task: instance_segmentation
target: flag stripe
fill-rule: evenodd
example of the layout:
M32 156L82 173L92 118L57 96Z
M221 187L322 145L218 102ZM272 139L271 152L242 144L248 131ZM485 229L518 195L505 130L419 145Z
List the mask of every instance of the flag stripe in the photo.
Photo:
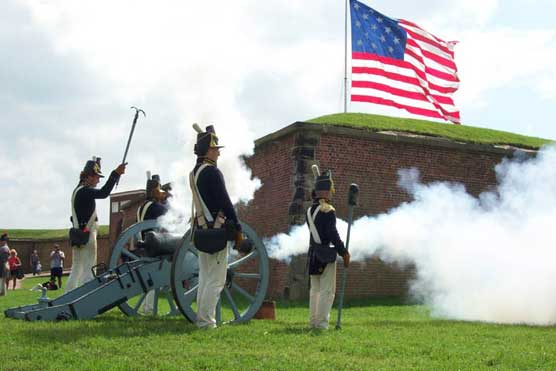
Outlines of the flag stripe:
M452 48L454 42L448 42L442 39L441 39L427 31L422 28L416 24L410 21L408 21L404 19L399 19L398 21L400 25L412 27L417 30L419 30L429 37L433 39L439 43L448 45L448 48Z
M453 52L447 46L425 36L409 27L402 26L411 38L417 42L421 42L426 45L426 47L432 49L430 50L444 56L445 58L449 59L453 58Z
M407 39L406 50L406 54L408 51L412 51L415 53L419 55L423 55L423 57L425 57L422 52L425 51L434 54L434 52L425 48L424 50L422 46L411 39ZM450 67L440 63L435 60L437 59L431 59L427 58L427 61L433 63L435 67L436 68L440 70L445 70L446 72L453 73L457 70Z
M385 98L368 96L362 95L352 95L352 101L357 102L363 102L389 106L394 107L405 110L413 114L423 116L434 118L442 119L446 119L447 117L443 115L440 115L437 111L433 110L420 108L404 105L390 99ZM459 123L459 113L455 112L453 116L449 116L454 123Z
M407 43L408 46L412 46L418 49L423 56L439 64L452 70L453 71L457 71L457 68L454 62L433 53L424 49L417 44L414 40L408 38ZM406 49L406 53L407 53L409 49L407 47Z
M367 83L374 84L381 84L391 86L397 89L409 92L411 94L419 94L419 100L427 100L426 96L430 96L438 102L444 105L454 105L453 99L449 96L445 95L432 94L426 89L419 85L416 79L413 81L409 78L405 81L398 80L390 75L388 75L379 70L372 74L363 73L359 74L354 71L352 78L352 86L357 87L365 87Z
M393 72L402 74L403 76L414 77L414 76L419 78L420 85L427 86L432 90L442 94L447 94L455 92L457 89L457 84L451 86L447 84L441 85L430 82L433 80L436 82L444 84L444 82L433 78L427 79L427 76L425 72L417 68L412 64L406 61L401 61L391 58L378 56L373 54L354 52L352 55L352 64L353 68L358 67L376 67L385 69L388 72ZM373 61L379 62L375 64Z
M431 75L440 79L434 82L443 85L453 87L459 86L459 79L456 73L452 71L448 70L442 66L439 66L435 63L415 53L411 50L407 49L405 59L408 63L420 69L419 70ZM430 67L431 65L439 68Z
M437 102L426 100L428 99L414 99L410 97L400 95L390 86L384 86L384 84L378 84L368 83L366 87L354 86L352 83L352 94L363 96L368 96L379 97L393 100L406 106L434 110L448 114L452 114L458 110L452 105L442 105Z

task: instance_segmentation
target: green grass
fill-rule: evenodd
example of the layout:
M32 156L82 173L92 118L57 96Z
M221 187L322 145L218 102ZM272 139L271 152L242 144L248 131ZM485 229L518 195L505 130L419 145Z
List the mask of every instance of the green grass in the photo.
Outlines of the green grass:
M6 229L0 228L1 233L7 232L11 239L50 239L67 238L68 234L68 228L62 229ZM99 235L108 235L109 231L109 226L105 225L101 225L99 228Z
M459 369L556 369L556 330L552 327L532 327L520 325L500 325L431 319L423 306L403 304L394 300L370 300L349 303L344 313L342 331L315 332L307 329L308 308L306 303L278 303L276 321L253 321L246 325L225 326L213 331L199 331L183 318L126 318L116 309L104 314L93 320L52 323L29 322L0 318L0 330L3 335L3 352L0 352L0 368L4 370L71 370L76 369L97 370L146 370L221 369L225 370L320 369L394 369L446 370ZM23 289L9 292L8 297L0 297L0 309L36 302L37 293ZM28 288L40 281L28 278L24 283L24 288Z
M376 115L357 113L341 113L323 116L306 121L307 123L343 126L362 128L372 131L393 131L404 132L429 136L446 138L467 143L509 145L530 149L537 149L546 144L553 143L552 140L526 136L507 132L463 125L458 125L438 123L429 121L405 118L398 118Z

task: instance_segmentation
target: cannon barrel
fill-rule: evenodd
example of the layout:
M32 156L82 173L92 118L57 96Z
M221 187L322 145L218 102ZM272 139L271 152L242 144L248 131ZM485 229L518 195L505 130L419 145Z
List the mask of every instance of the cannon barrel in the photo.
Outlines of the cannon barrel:
M162 233L154 231L149 231L145 233L145 237L143 243L143 247L145 248L146 252L149 257L155 257L165 255L173 255L182 243L183 239L183 235L178 235L167 233Z

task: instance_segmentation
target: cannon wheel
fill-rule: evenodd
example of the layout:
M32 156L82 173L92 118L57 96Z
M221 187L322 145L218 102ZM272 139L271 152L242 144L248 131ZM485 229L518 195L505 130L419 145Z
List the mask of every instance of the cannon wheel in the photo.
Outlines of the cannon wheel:
M109 269L113 269L121 264L121 260L124 256L131 261L145 259L129 251L125 246L134 245L135 237L143 231L160 227L160 224L155 220L148 220L143 222L137 223L129 227L121 233L113 249L109 265ZM154 295L154 302L152 315L157 316L172 316L180 314L175 303L169 286L164 286L152 290ZM144 293L139 296L136 303L132 305L127 301L118 305L119 309L127 316L133 316L142 315L141 306L148 294ZM161 296L167 299L170 311L166 313L159 313L158 300Z
M253 242L253 251L243 256L235 252L229 252L228 267L228 282L224 288L216 309L216 319L218 323L240 323L249 321L261 307L267 291L269 278L269 263L266 248L253 229L243 222L242 224L243 233ZM193 270L191 261L198 259L198 252L190 242L189 231L184 238L184 242L175 253L173 260L171 274L171 285L175 301L182 314L191 322L195 322L197 317L196 312L196 300L198 285L198 262Z

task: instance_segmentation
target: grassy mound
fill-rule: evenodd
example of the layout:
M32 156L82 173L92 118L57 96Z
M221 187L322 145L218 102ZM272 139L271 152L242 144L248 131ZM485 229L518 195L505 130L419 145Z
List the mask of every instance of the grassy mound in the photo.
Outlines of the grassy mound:
M54 239L67 238L68 234L68 228L62 229L4 229L0 228L1 233L8 232L10 239ZM99 228L99 236L108 235L109 231L109 226L105 225L101 225Z
M546 144L555 143L551 140L527 136L501 131L462 125L446 124L422 120L406 118L397 118L377 115L357 113L340 113L323 116L306 121L308 123L326 125L344 126L364 129L376 132L381 131L392 131L409 133L428 136L445 138L460 142L481 144L500 145L507 145L529 149L537 149Z

